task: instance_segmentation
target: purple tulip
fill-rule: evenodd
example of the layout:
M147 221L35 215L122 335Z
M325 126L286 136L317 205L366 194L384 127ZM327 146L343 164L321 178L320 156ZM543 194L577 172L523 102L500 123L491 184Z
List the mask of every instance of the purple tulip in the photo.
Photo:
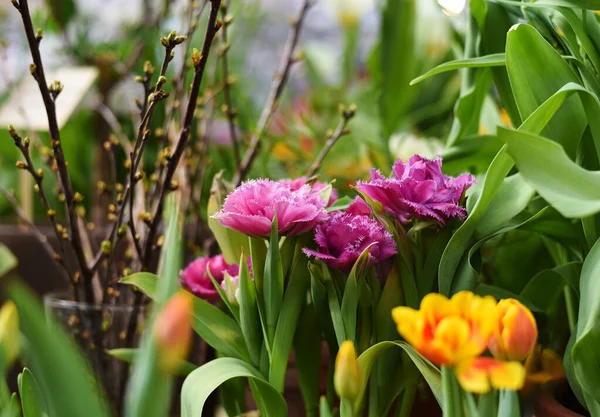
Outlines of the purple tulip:
M216 302L219 298L219 294L209 276L207 272L207 265L211 274L219 284L223 281L225 272L232 276L239 276L239 264L229 265L224 259L223 255L217 255L213 257L200 257L189 264L181 273L181 280L182 286L196 296L210 302Z
M267 180L252 180L244 183L227 196L221 210L213 216L223 226L251 236L268 236L271 231L271 225L276 214L278 218L278 230L281 235L295 236L309 231L317 224L327 219L327 213L325 209L326 202L319 195L314 193L309 185L304 185L294 192L288 184Z
M368 267L377 264L397 254L396 246L391 234L379 223L366 215L356 215L349 213L337 213L331 213L327 222L317 225L315 229L315 241L318 246L318 252L306 248L302 249L307 256L313 256L323 260L327 266L347 272L351 270L356 261L365 249L370 246L368 260Z
M371 216L371 209L364 200L360 197L356 197L354 201L349 205L345 212L346 213L356 215L362 215Z
M307 183L307 178L303 176L293 180L289 179L278 180L279 183L287 185L293 191L297 191L303 186ZM322 190L326 188L329 184L316 181L312 185L312 192L318 195ZM329 200L326 206L330 206L338 200L338 194L336 189L332 188Z
M442 159L439 157L431 161L416 154L405 164L399 159L393 166L393 178L386 178L378 171L372 169L370 182L361 182L357 183L357 189L373 200L382 204L384 210L398 218L403 224L414 218L423 220L432 219L436 220L442 224L453 218L465 219L467 215L466 209L460 206L459 203L466 190L476 182L475 178L469 174L463 174L457 177L451 177L441 174Z

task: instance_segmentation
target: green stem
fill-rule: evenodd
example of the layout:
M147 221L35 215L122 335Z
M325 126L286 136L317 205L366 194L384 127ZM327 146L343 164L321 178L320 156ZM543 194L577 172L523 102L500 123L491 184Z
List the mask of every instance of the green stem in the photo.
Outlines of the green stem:
M345 32L344 54L343 59L343 81L345 87L349 87L350 84L355 71L355 62L357 53L360 28L358 24L347 28Z
M452 368L447 366L442 366L442 383L443 401L442 408L444 417L463 417L461 399L460 394Z
M341 399L340 408L340 417L354 417L354 409L353 402L347 399L343 398Z
M575 329L577 321L577 304L573 290L570 286L564 286L564 292L566 308L570 332L572 333Z

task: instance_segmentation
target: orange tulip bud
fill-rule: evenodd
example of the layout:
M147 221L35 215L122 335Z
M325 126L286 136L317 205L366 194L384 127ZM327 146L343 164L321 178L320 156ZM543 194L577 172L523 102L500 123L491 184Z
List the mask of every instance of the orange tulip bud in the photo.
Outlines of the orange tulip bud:
M489 392L492 387L495 389L518 390L524 385L526 370L520 362L505 362L489 357L478 357L473 359L468 359L460 362L455 368L455 373L460 384L463 389L472 393L483 394Z
M497 359L524 361L532 351L536 343L538 334L536 322L534 317L530 310L518 301L513 299L504 299L499 302L497 306L498 314L498 327L491 339L489 343L489 350Z
M361 379L359 365L353 342L349 341L344 341L340 347L336 358L334 376L334 385L336 392L340 398L347 399L352 401L359 395Z
M162 311L157 318L154 325L154 336L160 352L160 365L163 370L168 373L173 373L178 367L180 361L185 360L191 346L192 335L191 322L191 314L193 303L192 296L182 290L174 295L167 302Z
M470 292L463 291L456 294L450 299L440 294L432 293L425 296L418 311L407 307L397 307L392 311L392 315L401 336L424 356L437 365L451 365L465 359L478 356L484 352L497 321L496 302L492 297L479 297Z

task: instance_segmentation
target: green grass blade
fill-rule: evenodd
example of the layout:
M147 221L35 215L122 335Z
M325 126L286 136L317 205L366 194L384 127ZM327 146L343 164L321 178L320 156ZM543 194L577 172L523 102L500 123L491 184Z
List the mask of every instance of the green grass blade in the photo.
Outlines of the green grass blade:
M414 79L410 83L410 85L414 85L435 75L450 71L453 71L465 68L479 68L498 67L505 66L506 58L504 53L498 53L477 57L462 59L446 62L430 70L424 74Z

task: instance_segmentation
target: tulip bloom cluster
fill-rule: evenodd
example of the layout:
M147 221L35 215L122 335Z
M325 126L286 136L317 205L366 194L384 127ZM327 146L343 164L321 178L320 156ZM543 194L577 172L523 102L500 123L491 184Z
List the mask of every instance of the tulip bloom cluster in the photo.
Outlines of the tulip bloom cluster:
M465 390L477 393L487 393L492 388L499 389L518 390L522 388L525 380L525 369L520 361L524 360L534 349L537 338L537 327L534 317L526 307L514 299L503 300L498 303L491 297L480 297L466 291L457 293L450 299L438 294L429 294L423 298L419 311L406 307L397 307L391 312L399 333L418 351L425 357L438 366L453 366L459 382ZM488 349L494 357L482 356Z
M466 209L458 204L468 188L475 183L475 178L467 173L455 178L443 175L441 169L443 159L428 160L416 154L405 164L400 160L396 161L392 170L393 175L390 179L385 177L378 171L372 169L370 182L359 182L357 188L362 194L381 204L384 211L394 216L402 223L408 223L411 219L428 220L435 220L442 224L453 218L465 219L467 215Z

